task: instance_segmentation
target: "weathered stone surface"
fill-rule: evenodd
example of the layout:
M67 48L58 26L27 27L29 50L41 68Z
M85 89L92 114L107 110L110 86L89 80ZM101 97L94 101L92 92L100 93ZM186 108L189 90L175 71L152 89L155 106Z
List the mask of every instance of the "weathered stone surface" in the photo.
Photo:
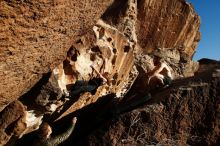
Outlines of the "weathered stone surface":
M54 75L58 76L57 78L59 86L63 94L70 97L70 101L79 97L79 99L68 108L60 117L60 118L67 115L92 103L96 102L100 98L112 94L117 98L122 99L129 90L133 84L138 74L135 64L135 56L137 41L136 31L137 11L137 0L128 0L126 14L122 20L122 31L120 31L116 28L106 23L100 19L94 27L93 26L94 35L90 36L85 36L75 42L67 54L67 59L61 64L53 70ZM93 88L97 88L94 90L89 92L88 88ZM101 79L101 84L99 83Z
M134 64L134 50L131 48L128 40L123 34L113 27L104 23L103 21L99 21L93 28L96 35L96 40L92 46L88 45L89 43L85 41L91 41L85 36L80 39L82 40L72 46L77 54L74 58L67 60L66 59L62 65L64 67L59 71L62 75L64 79L62 77L58 78L65 85L64 89L71 97L69 98L76 98L80 95L71 95L71 93L78 89L71 90L65 89L68 86L73 86L78 81L90 82L91 81L102 76L106 79L97 89L93 96L90 92L82 92L78 100L66 111L60 116L60 118L69 114L90 104L96 102L100 98L107 95L111 94L115 94L115 98L123 98L133 84L138 74L137 70ZM64 69L63 73L60 72Z
M199 40L200 40L200 34L199 30L200 24L200 18L195 12L192 5L188 3L184 0L159 0L155 1L151 0L138 0L138 13L137 30L137 34L138 42L145 53L150 53L154 50L158 48L170 48L177 49L187 54L187 58L192 58ZM120 23L123 18L126 7L127 6L123 4L127 2L125 0L120 0L122 1L115 2L114 6L108 9L104 15L103 14L103 19L107 21L110 24L115 25L120 31L123 24Z
M67 1L26 1L22 2L4 1L0 3L3 8L0 12L0 23L3 27L0 28L0 33L4 34L0 39L2 43L0 71L0 78L2 82L0 92L0 111L11 101L23 95L19 100L27 107L25 118L17 122L18 128L12 129L19 131L17 136L21 136L37 129L42 120L46 119L52 122L65 119L87 107L106 97L120 97L116 100L126 97L125 101L150 91L148 80L150 75L157 66L153 60L155 53L159 52L162 56L162 60L171 68L174 79L193 77L199 66L199 62L192 62L192 57L195 51L196 46L200 36L199 30L200 20L191 6L183 0L161 0L157 1L143 0L125 0L115 1L108 9L99 21L92 27L94 23L102 14L105 9L112 1L106 2L97 1L90 3L91 1ZM159 113L163 105L158 105L155 106ZM34 85L35 85L27 94L24 94ZM218 71L213 75L218 77ZM125 96L129 89L131 92ZM41 80L36 84L35 83L41 78ZM22 129L25 124L25 130ZM87 88L95 88L91 90Z
M1 132L0 141L0 145L5 144L6 144L11 137L11 136L15 134L16 135L15 133L18 133L13 129L15 128L16 130L16 122L20 120L23 116L24 118L26 108L20 101L16 100L8 105L0 114L0 134ZM23 129L24 131L24 128Z
M192 6L184 0L165 0L167 1L160 0L158 1L146 0L144 1L140 1L139 10L139 18L138 37L140 40L140 45L148 52L158 47L161 48L174 48L179 49L187 54L190 59L195 52L195 50L198 42L200 38L200 34L199 30L200 24L200 18L195 12Z
M51 0L53 1L45 0L36 0L18 1L4 0L0 2L0 81L1 79L0 88L0 111L9 103L20 96L27 91L41 78L43 73L46 73L60 63L65 57L67 51L76 37L81 35L88 31L95 22L112 2L112 0L98 0L94 1L88 0Z

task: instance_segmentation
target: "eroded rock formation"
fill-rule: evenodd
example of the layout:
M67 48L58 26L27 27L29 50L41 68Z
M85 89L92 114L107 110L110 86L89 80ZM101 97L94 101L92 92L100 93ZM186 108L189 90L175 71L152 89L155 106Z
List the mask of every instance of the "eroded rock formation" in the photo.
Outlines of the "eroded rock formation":
M9 133L5 132L5 128L0 129L4 132L5 140L8 141L7 137L13 136L20 137L37 129L43 120L51 122L64 119L69 116L105 97L112 96L120 101L135 97L142 95L146 92L151 92L147 82L149 73L156 67L153 61L154 54L158 52L162 54L162 58L167 65L172 69L173 80L192 77L199 67L199 63L192 61L192 57L195 52L196 46L200 38L199 28L200 24L200 19L193 9L192 6L183 0L167 0L163 1L139 0L124 0L116 1L109 7L109 5L112 1L74 1L66 1L55 1L51 2L43 1L26 1L22 2L4 1L0 3L3 9L0 12L0 22L3 26L0 30L5 35L1 38L3 50L1 53L0 78L3 84L0 87L0 111L9 104L5 109L10 107L9 103L20 96L19 100L25 109L23 117L20 121L16 121L10 126L19 125L11 131L18 130L20 134ZM164 104L170 100L175 100L179 105L179 99L173 97L179 95L179 91L173 94L172 98L168 97ZM170 138L170 133L164 136L160 130L162 134L156 137L159 142L164 138ZM166 128L171 128L169 121L165 121ZM160 109L164 105L158 104L156 108ZM167 105L170 109L175 108L170 105ZM149 109L149 114L155 112ZM166 115L170 118L175 118L171 115ZM25 11L28 15L22 15ZM197 92L193 87L193 93ZM115 137L111 144L115 143ZM1 112L4 118L4 111ZM164 114L170 112L166 110ZM183 140L184 145L187 142ZM108 7L107 11L103 11ZM97 19L102 15L101 19Z
M63 61L67 51L72 44L73 41L79 36L86 33L95 23L106 9L112 2L112 0L99 0L95 1L87 0L36 0L18 1L4 0L0 2L0 81L1 79L0 88L0 111L2 111L5 106L25 93L39 81L43 74L48 72Z
M137 37L139 45L143 48L145 52L151 52L158 48L171 48L182 51L181 55L187 55L184 57L192 58L199 40L200 40L200 32L198 31L200 26L200 19L193 9L193 6L184 0L165 0L167 1L161 0L157 1L149 0L138 0L138 15L137 20L138 18L137 25ZM107 21L109 24L114 25L122 31L123 25L121 20L125 14L124 12L127 6L123 4L127 2L126 0L122 0L117 2L111 7L107 10L103 16L103 19Z
M12 124L17 121L19 121L18 124L25 116L25 112L26 110L23 104L19 101L15 101L11 103L1 112L0 123L0 144L3 145L7 143L12 135L17 135L18 137L21 133L20 132L16 130L17 124L14 125L16 125L15 128L9 126ZM25 130L26 127L24 126L20 127L20 129Z

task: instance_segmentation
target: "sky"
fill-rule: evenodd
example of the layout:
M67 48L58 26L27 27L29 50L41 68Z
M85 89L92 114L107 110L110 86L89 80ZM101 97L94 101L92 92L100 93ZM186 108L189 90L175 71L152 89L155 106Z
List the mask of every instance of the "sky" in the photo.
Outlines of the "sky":
M196 54L194 56L193 60L198 60L202 58L207 58L211 59L220 60L220 0L186 0L191 3L192 3L197 13L201 18L201 24L200 29L201 35L201 39L196 50Z

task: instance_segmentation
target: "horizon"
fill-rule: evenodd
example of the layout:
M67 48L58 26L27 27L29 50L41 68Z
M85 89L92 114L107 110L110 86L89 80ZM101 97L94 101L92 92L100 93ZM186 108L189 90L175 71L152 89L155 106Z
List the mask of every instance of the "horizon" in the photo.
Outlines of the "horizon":
M220 24L219 16L220 12L220 7L219 9L220 1L218 0L214 0L210 1L206 0L205 1L197 0L187 0L187 2L191 3L193 6L197 14L200 16L201 20L200 30L201 34L201 39L196 49L195 55L193 56L193 60L198 60L203 58L207 58L216 60L220 60L220 54L218 50L219 50L220 46L220 36L219 38L220 32L220 28L219 30Z

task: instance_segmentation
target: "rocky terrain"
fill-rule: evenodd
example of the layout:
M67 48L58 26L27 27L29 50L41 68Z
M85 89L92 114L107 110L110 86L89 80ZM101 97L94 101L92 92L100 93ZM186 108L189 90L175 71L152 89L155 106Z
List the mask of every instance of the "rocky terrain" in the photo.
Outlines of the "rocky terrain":
M63 145L73 144L78 145L216 145L220 142L219 135L220 131L219 106L220 62L207 59L203 59L199 61L192 61L192 57L196 51L196 47L200 39L200 19L194 10L192 5L183 0L160 0L156 1L148 0L92 1L86 0L80 1L58 0L49 1L45 0L39 1L15 1L5 0L0 2L0 81L0 145L30 145L36 137L36 131L43 121L50 123L54 129L53 134L59 133L66 128L67 124L74 115L78 118L76 128L70 138ZM167 66L173 80L171 86L159 86L158 81L150 85L150 78L158 75L152 72L158 67L155 63L155 59L158 54Z
M220 122L220 110L219 106L220 98L220 62L206 63L211 60L202 61L202 59L200 64L201 68L194 77L186 78L174 81L172 86L165 88L151 94L153 98L144 105L136 109L128 111L119 116L115 117L104 124L97 130L84 139L87 139L80 145L99 145L100 143L103 145L195 145L193 146L202 145L219 145L220 141L219 132ZM143 97L137 96L135 100Z

